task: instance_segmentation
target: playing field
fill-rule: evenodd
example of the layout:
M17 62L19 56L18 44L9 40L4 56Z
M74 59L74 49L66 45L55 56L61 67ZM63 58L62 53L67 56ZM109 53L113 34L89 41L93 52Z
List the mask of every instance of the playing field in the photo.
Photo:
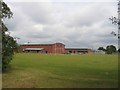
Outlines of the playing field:
M113 87L118 87L118 56L116 55L97 55L93 54L89 55L47 55L24 53L18 53L20 54L15 54L14 59L12 62L12 67L10 71L3 74L3 86L4 88L8 87L11 88L93 88L97 87L99 88L106 87L115 88Z

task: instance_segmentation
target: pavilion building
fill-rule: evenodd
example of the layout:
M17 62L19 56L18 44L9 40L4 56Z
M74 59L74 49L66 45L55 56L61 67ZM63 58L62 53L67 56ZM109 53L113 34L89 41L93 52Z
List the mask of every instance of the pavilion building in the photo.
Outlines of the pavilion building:
M75 54L88 54L93 53L93 50L92 49L82 48L65 48L65 45L62 43L56 43L52 44L24 44L20 45L22 52L31 52L35 53L48 54L66 54L70 53Z

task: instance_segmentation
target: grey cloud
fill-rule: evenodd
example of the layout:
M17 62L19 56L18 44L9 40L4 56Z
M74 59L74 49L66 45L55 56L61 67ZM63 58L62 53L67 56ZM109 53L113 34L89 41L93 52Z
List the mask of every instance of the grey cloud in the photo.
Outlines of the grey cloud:
M49 39L51 36L51 35L43 33L31 33L30 35L26 35L26 37L30 38L28 37L35 39L37 38L42 39L47 39L45 38Z
M30 3L27 2L25 3L20 3L19 5L23 12L24 13L29 17L29 20L30 18L32 22L33 21L37 23L46 24L51 24L55 22L55 21L52 15L52 9L53 11L51 4L50 3L38 2L40 3L34 2L28 2Z
M5 23L7 23L12 35L15 37L17 37L15 36L22 38L17 42L22 43L28 42L37 43L50 43L61 42L65 44L67 48L68 47L75 47L96 48L100 46L101 45L105 46L108 44L112 44L117 45L116 39L110 34L113 30L117 31L116 26L112 25L108 18L113 15L111 15L115 9L115 6L113 10L113 7L114 6L98 6L94 4L86 6L79 6L78 4L74 3L71 5L67 3L62 3L58 5L51 3L27 3L23 2L25 3L13 3L9 4L11 5L14 12L14 16L13 20L9 20Z
M69 26L68 27L72 26L75 27L90 26L95 23L102 21L106 21L110 16L109 16L111 13L109 9L114 6L106 6L102 5L104 6L101 5L101 6L97 3L98 4L93 5L95 4L91 5L89 5L85 7L79 7L79 9L80 10L76 11L77 12L67 17L69 18L68 21L70 21L65 24ZM115 10L115 6L114 8L111 9L114 10ZM117 12L116 13L117 15Z

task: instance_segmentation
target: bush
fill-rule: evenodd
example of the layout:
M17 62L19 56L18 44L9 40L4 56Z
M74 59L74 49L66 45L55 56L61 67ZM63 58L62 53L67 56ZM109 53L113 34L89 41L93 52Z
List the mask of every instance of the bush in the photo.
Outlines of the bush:
M8 34L5 33L8 32L8 29L5 25L3 20L5 19L6 18L10 18L14 15L13 14L10 9L7 5L8 4L6 4L2 1L0 1L0 2L2 5L2 10L1 17L4 18L4 19L2 19L1 23L2 21L2 71L4 71L8 69L9 69L11 60L12 60L14 53L14 49L16 48L17 44L13 37Z

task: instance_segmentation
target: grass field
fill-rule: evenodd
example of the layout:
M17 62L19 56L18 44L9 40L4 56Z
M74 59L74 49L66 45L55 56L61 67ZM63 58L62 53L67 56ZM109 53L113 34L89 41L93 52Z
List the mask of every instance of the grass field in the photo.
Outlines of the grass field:
M116 55L71 55L46 55L36 54L28 53L30 54L18 53L20 54L15 54L14 59L12 62L12 67L10 71L3 74L3 87L5 88L9 87L10 88L97 88L113 88L118 87L118 56Z

